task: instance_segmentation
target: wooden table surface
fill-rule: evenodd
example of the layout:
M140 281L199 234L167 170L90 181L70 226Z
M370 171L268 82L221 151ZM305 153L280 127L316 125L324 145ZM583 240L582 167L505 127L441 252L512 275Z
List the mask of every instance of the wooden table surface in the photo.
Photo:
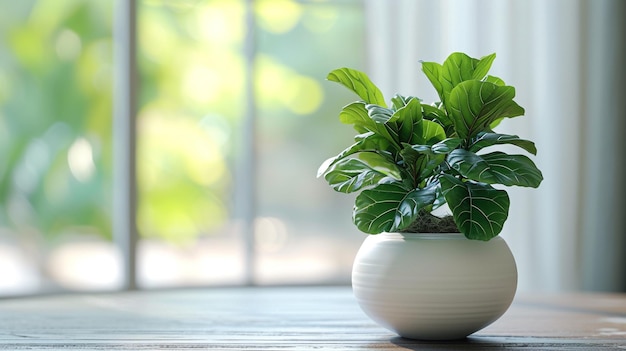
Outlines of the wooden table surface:
M280 288L223 288L188 290L150 291L34 297L0 300L0 350L304 350L559 350L626 350L626 295L573 294L551 295L519 295L507 313L491 326L464 340L451 342L426 342L403 339L371 322L359 309L349 287L284 287Z

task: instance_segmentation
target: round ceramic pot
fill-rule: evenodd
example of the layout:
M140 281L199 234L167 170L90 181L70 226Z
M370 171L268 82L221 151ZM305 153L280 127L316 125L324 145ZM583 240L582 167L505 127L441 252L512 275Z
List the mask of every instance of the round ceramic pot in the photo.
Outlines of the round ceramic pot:
M462 234L412 234L385 233L368 236L357 253L352 272L352 284L355 297L363 311L378 324L406 338L429 340L449 340L463 338L489 325L501 316L509 307L514 297L517 285L517 271L514 258L504 239L496 237L487 242L466 239Z

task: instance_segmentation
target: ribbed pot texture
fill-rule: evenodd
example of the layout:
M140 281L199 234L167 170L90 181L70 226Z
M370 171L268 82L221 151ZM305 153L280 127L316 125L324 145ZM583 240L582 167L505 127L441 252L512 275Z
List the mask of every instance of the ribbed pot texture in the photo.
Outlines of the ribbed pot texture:
M357 253L352 272L352 284L355 297L364 312L378 324L406 338L429 340L450 340L463 338L489 325L501 316L509 307L514 297L517 285L517 271L514 258L504 239L496 237L486 242L466 239L462 234L412 234L385 233L368 236Z

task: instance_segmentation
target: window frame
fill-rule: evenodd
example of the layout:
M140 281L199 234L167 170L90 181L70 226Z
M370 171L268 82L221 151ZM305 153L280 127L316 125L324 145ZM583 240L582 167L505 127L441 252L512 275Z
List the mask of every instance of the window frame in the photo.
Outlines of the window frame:
M132 290L137 289L137 255L138 232L136 220L137 204L136 155L136 127L138 78L136 54L137 47L136 26L137 0L116 0L114 7L113 31L114 55L113 129L112 136L115 141L113 145L113 205L112 214L114 243L118 246L122 257L123 277L121 289L126 290Z

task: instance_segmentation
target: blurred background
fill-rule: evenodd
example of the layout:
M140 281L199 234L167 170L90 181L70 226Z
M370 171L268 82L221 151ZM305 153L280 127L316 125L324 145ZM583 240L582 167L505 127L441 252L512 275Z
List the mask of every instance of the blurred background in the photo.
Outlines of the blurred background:
M517 102L526 108L526 116L503 122L499 130L536 141L539 152L535 159L546 180L539 189L510 189L511 213L502 233L517 258L521 291L597 290L626 292L626 155L626 105L624 82L626 3L616 0L489 1L363 0L137 0L131 19L136 25L136 42L131 42L131 53L136 53L136 120L128 150L115 121L120 88L119 39L129 36L123 22L128 1L50 0L0 0L0 296L70 291L108 291L134 286L141 288L266 284L349 284L352 260L364 237L351 223L353 197L333 192L315 173L320 163L349 145L355 132L337 119L339 108L356 99L349 91L324 79L331 69L346 66L367 72L389 99L396 91L434 102L436 94L420 70L419 60L442 62L452 51L463 51L474 57L498 53L491 72L517 88ZM115 159L135 154L130 189L136 197L129 226L132 241L114 232L119 205L114 199L126 196L113 174L123 165Z

